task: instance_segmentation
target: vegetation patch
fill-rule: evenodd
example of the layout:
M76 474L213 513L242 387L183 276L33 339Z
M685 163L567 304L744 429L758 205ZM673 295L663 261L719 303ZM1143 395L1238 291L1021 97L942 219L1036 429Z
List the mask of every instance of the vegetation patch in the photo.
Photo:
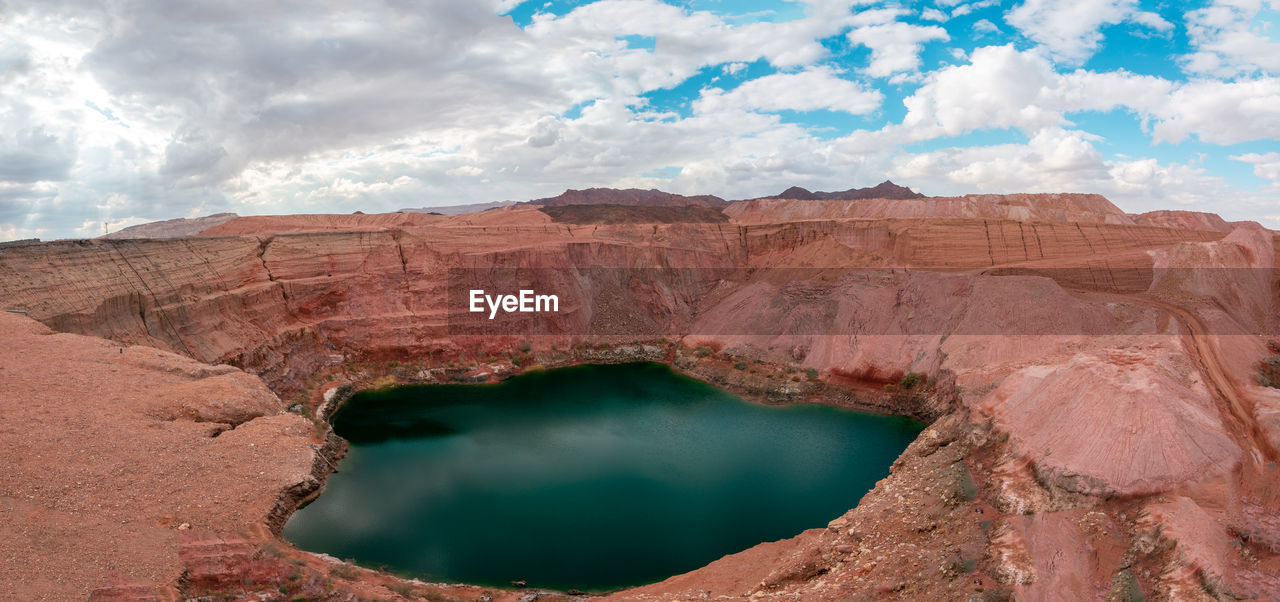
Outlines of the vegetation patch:
M1260 385L1268 387L1280 388L1280 342L1272 342L1267 346L1273 355L1260 361L1257 367L1257 380Z

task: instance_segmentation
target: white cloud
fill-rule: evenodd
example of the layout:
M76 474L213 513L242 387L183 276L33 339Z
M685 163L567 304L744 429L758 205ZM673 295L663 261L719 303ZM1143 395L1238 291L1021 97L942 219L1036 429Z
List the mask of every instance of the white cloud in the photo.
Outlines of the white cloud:
M521 4L525 0L495 0L493 10L498 14L506 14Z
M1019 52L1010 46L975 48L969 64L943 68L930 74L925 84L904 101L908 111L903 123L916 141L944 135L953 136L980 129L1016 127L1031 130L1059 124L1064 120L1061 113L1041 101L1043 92L1054 87L1058 77L1048 60L1033 52Z
M903 122L911 139L917 140L943 136L952 136L983 129L1018 128L1030 134L1046 127L1069 124L1068 114L1085 111L1108 111L1125 107L1144 119L1155 143L1177 143L1191 136L1212 144L1233 144L1252 140L1280 138L1280 79L1272 78L1232 82L1196 81L1179 84L1160 78L1119 71L1102 73L1080 70L1065 74L1057 72L1050 61L1035 51L1019 52L1011 46L975 48L969 64L946 67L931 73L922 87L904 101L909 111Z
M470 165L464 165L445 171L446 175L454 176L473 177L478 176L484 173L485 169Z
M931 41L944 41L950 39L945 29L937 26L923 26L901 22L896 19L907 13L901 9L875 9L859 13L855 19L856 26L846 35L849 42L869 47L872 52L871 60L865 71L873 77L889 77L895 74L915 72L920 64L919 55L925 43Z
M622 35L654 36L658 41L652 53L634 53L628 67L635 70L623 70L624 80L638 79L642 89L672 86L682 81L702 66L764 59L779 67L796 67L810 64L830 54L819 40L839 33L853 21L849 2L807 1L806 18L782 23L754 22L735 27L708 11L689 12L658 0L602 0L577 7L564 16L540 15L526 31L536 39L566 44L586 54L599 54L600 44Z
M1253 165L1253 172L1257 177L1269 180L1269 189L1273 192L1280 194L1280 152L1269 152L1267 153L1252 153L1230 156L1231 160L1249 163Z
M880 105L884 96L878 91L869 90L858 83L838 76L833 70L827 67L816 67L795 73L778 73L765 76L746 82L727 92L714 88L704 90L701 98L694 103L695 112L704 113L732 109L771 112L787 110L808 111L823 109L854 114L863 114L875 111Z
M524 31L496 13L512 8L505 0L478 3L427 0L409 11L398 2L370 2L297 12L282 4L213 5L175 9L164 4L124 2L84 9L70 5L30 4L7 11L0 27L0 133L0 179L28 180L0 193L0 222L25 231L70 235L86 224L138 216L159 219L231 210L243 213L321 211L390 209L414 202L527 198L571 186L607 183L666 164L672 136L689 136L705 146L730 144L736 137L773 136L807 141L807 132L765 116L740 118L704 116L691 128L649 111L637 95L679 83L702 68L726 64L731 74L760 59L799 73L799 85L816 85L831 97L814 102L759 83L739 94L754 108L817 106L860 113L874 110L881 96L809 65L829 54L819 40L841 33L853 17L849 1L817 0L806 3L806 19L785 23L729 24L709 12L691 12L654 0L610 0L581 6L563 16L541 15ZM616 38L632 34L657 36L654 50L631 48ZM561 116L572 107L595 101L597 106L567 128ZM634 144L635 122L661 143ZM413 183L384 190L375 184L409 174ZM569 165L549 177L543 168Z
M1190 11L1184 16L1191 45L1195 50L1183 59L1183 67L1191 73L1224 77L1245 73L1262 73L1280 76L1280 31L1273 31L1280 26L1276 21L1264 22L1259 18L1264 3L1260 1L1218 0L1204 8ZM1280 4L1269 2L1271 11L1280 10Z
M1129 15L1128 21L1159 32L1168 32L1174 28L1173 24L1155 12L1143 11L1135 11Z
M67 179L77 151L74 129L60 135L48 132L44 126L21 128L11 133L0 133L0 181L11 182L59 181Z
M951 17L955 18L966 15L976 10L999 5L999 0L981 0L959 5L954 8L951 13Z
M930 7L922 10L921 13L921 19L939 22L945 22L950 19L947 14L935 8Z
M1011 47L946 48L961 64L921 73L920 56L927 43L947 40L941 27L901 22L918 11L846 0L809 0L802 20L735 24L711 12L692 11L654 0L605 0L580 6L564 15L543 14L524 30L497 13L512 8L511 0L423 0L412 10L393 0L346 3L301 12L286 1L182 6L127 0L106 4L11 3L0 24L0 237L96 235L105 221L113 225L226 211L253 213L383 211L404 207L548 196L568 187L630 185L735 197L775 193L792 184L828 189L871 184L898 173L931 194L975 190L1066 189L1112 192L1130 199L1245 198L1225 191L1196 165L1103 159L1091 134L1072 129L1073 113L1129 109L1156 141L1173 143L1193 137L1214 144L1280 137L1276 78L1254 73L1227 82L1204 78L1186 84L1124 72L1060 71L1049 44L1023 53ZM832 139L819 126L784 123L777 111L829 110L880 118L887 112L879 86L923 82L907 100L906 120ZM905 143L989 128L1019 128L1029 144L909 154ZM774 71L725 91L708 87L696 98L664 99L664 91L701 72L736 80L756 70L760 60ZM844 34L872 50L866 66L835 62L821 40ZM944 20L946 10L974 10L990 3L945 0L919 13ZM618 38L630 35L654 36L654 49L633 48ZM1127 21L1163 26L1122 1ZM672 164L683 167L674 178L657 179L641 175ZM1268 174L1268 155L1237 155Z
M1091 192L1103 194L1129 212L1173 208L1217 212L1232 220L1260 213L1262 208L1275 203L1274 198L1233 194L1233 205L1220 202L1229 189L1224 181L1192 163L1160 163L1154 159L1106 160L1095 147L1096 137L1082 132L1048 127L1032 137L1026 144L1009 144L981 147L951 148L896 158L889 174L895 181L910 184L929 182L936 186L950 185L958 192L1003 192L1013 190L1033 192Z
M1006 22L1019 30L1027 37L1047 49L1056 59L1079 64L1090 57L1098 48L1103 36L1100 30L1103 26L1116 24L1128 21L1161 31L1172 29L1172 24L1152 13L1144 13L1137 10L1137 0L1076 0L1069 2L1054 0L1027 0L1004 15Z
M1000 31L999 27L989 20L985 19L982 19L975 22L972 26L972 30L980 36L993 33L999 33Z
M1074 190L1084 181L1095 181L1107 175L1101 155L1092 145L1086 134L1047 127L1033 136L1027 144L1013 144L979 147L945 149L901 158L895 161L894 176L915 179L938 179L961 184L980 190L1025 190L1029 191Z
M1202 141L1218 144L1232 144L1254 140L1280 138L1280 78L1267 78L1232 82L1194 81L1177 87L1171 95L1146 107L1146 111L1159 120L1152 127L1152 135L1155 142L1179 142L1194 134Z

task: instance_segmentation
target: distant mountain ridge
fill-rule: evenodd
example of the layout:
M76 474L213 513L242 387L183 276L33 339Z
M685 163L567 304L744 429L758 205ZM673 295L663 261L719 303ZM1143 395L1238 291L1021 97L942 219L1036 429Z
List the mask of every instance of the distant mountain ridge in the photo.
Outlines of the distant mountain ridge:
M493 202L427 207L411 208L400 209L398 212L403 213L431 213L443 215L459 215L515 205L517 201L495 201Z
M852 200L875 199L905 200L923 198L927 196L916 192L907 187L899 186L887 180L872 187L851 189L833 192L811 191L801 187L795 186L789 188L777 195L762 197L749 200L770 199L825 200Z
M521 202L509 201L401 209L396 213L454 215L467 214L520 205L547 208L593 206L595 210L544 211L556 221L571 223L711 223L727 221L728 217L720 212L731 205L729 201L714 195L684 195L653 189L638 189L589 188L585 189L569 189L557 196ZM205 231L215 231L224 224L240 216L233 213L221 213L198 218L181 218L136 225L100 237L110 239L163 238L193 236ZM910 200L929 197L887 180L875 186L833 192L811 191L795 185L778 194L749 200ZM654 208L664 208L670 211L653 211Z
M657 223L667 224L678 223L727 223L730 218L719 208L693 204L680 206L660 206L605 204L567 204L551 206L540 206L536 209L550 216L555 222L577 224L614 224Z
M728 201L713 195L702 195L688 196L652 189L646 190L638 189L587 188L582 190L570 189L557 196L528 201L527 204L549 207L571 205L605 205L666 207L687 206L691 205L720 208L728 205Z
M217 226L240 216L234 213L218 213L202 217L194 218L178 218L146 223L128 227L99 237L105 239L175 238L193 236L207 229Z

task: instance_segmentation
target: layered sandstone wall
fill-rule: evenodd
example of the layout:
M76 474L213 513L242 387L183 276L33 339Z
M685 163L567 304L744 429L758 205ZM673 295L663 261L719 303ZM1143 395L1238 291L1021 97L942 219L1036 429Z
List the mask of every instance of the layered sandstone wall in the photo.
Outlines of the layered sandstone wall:
M387 230L387 216L337 216L332 224L313 216L296 216L272 225L285 233L161 240L69 241L0 250L0 301L60 330L94 335L132 344L148 344L209 362L228 362L259 373L280 390L294 388L312 367L349 359L419 354L448 343L448 285L448 269L520 269L665 268L690 269L681 280L643 291L587 278L549 283L566 297L593 301L585 307L572 307L549 332L580 334L611 321L662 324L669 335L697 323L705 333L748 334L733 324L779 324L775 316L753 315L722 303L779 311L797 300L770 284L780 272L728 277L732 269L899 267L954 270L1016 265L1047 269L1044 273L1067 284L1107 285L1116 290L1143 289L1148 283L1143 268L1152 265L1148 252L1186 241L1216 240L1222 233L1121 225L972 220L844 220L748 225L710 224L566 226L561 225L439 226ZM912 285L898 275L869 287L878 290L972 290L972 284L949 278ZM835 352L813 356L812 367L857 370L870 359ZM814 282L818 297L848 296L869 307L883 307L879 296ZM798 334L861 334L856 330L825 328L822 321L848 318L836 312L796 326ZM928 293L920 304L950 303L954 295ZM264 224L265 218L242 218L223 225ZM890 315L868 315L865 319L883 323ZM329 228L351 226L368 229L329 232ZM865 334L891 333L874 324ZM301 225L324 231L290 232ZM1117 273L1136 281L1116 283ZM612 309L604 308L601 299L612 299Z
M962 197L934 197L915 199L807 200L795 199L759 199L732 203L724 212L740 223L826 219L927 219L948 218L1095 223L1130 225L1135 221L1104 197L1096 194L1012 194L1008 195L976 194Z

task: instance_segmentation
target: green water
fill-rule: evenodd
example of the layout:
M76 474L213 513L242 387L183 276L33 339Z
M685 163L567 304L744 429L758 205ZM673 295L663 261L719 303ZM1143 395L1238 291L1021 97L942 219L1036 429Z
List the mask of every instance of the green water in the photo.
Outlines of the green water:
M498 385L455 385L408 387L358 394L333 417L335 431L350 442L350 451L318 500L295 513L283 534L301 548L433 580L495 585L526 579L530 586L566 589L601 590L658 581L762 542L791 537L806 529L821 527L858 503L921 428L913 421L816 406L767 407L749 403L703 383L680 376L659 363L578 367L521 375Z

